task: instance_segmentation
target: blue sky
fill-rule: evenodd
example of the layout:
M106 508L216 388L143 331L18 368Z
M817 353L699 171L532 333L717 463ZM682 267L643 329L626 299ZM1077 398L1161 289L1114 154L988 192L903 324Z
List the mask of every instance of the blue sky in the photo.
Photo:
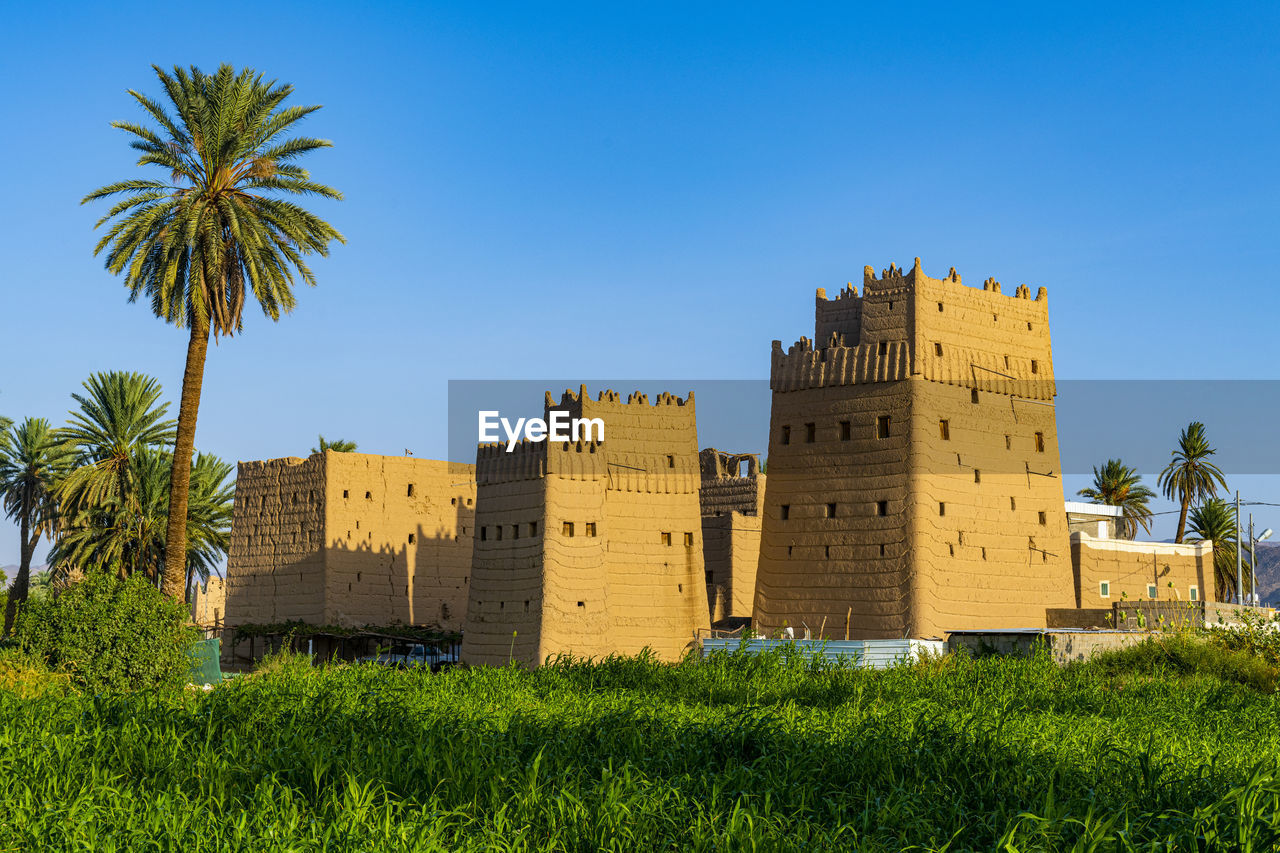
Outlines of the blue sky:
M1277 162L1280 8L1273 4L882 4L428 4L224 3L208 21L157 4L9 4L0 43L0 162L6 163L1 218L0 413L64 418L79 383L93 370L132 369L155 374L176 401L186 337L133 304L92 254L96 211L77 202L92 187L137 174L125 138L107 123L139 117L124 90L158 91L149 64L247 65L296 85L298 102L325 104L306 130L336 143L309 161L315 177L344 191L345 202L317 206L349 239L315 267L320 282L279 325L250 315L244 334L210 351L197 445L233 460L307 454L318 432L355 439L368 452L445 454L447 379L581 375L727 379L767 377L769 342L812 333L812 289L858 279L862 268L922 258L927 272L1049 287L1056 374L1064 378L1275 378L1280 166ZM0 563L17 562L16 533L0 523Z

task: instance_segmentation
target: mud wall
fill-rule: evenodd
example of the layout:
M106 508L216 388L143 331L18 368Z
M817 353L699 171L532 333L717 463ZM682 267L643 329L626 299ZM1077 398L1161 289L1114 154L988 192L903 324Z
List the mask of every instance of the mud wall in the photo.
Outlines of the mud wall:
M814 342L803 338L786 352L774 341L769 469L755 605L755 628L765 633L800 624L831 638L928 637L963 628L1044 627L1046 607L1072 607L1074 598L1052 402L1054 394L1045 289L1033 299L1025 285L1004 296L998 283L988 280L981 289L964 287L954 270L941 280L923 275L918 260L910 273L891 267L879 279L867 268L861 297L851 286L831 301L818 292Z
M348 626L404 624L437 626L453 630L461 629L465 615L468 579L471 573L475 489L474 466L435 460L328 451L325 456L327 505L325 518L326 624Z
M534 665L560 653L586 657L636 653L647 646L663 659L676 659L691 642L697 629L708 627L698 493L699 481L694 403L663 394L652 404L641 394L624 401L614 392L603 392L598 399L568 392L558 403L548 396L547 409L569 410L571 417L601 418L606 425L605 442L525 443L508 455L503 447L483 446L478 450L478 523L488 530L477 546L462 658L470 663L502 663L512 657ZM516 545L509 531L521 522L537 524L537 535L527 544ZM504 529L500 542L492 531Z
M266 624L297 620L323 624L325 616L325 594L323 549L325 492L324 457L315 455L305 460L293 457L264 461L240 462L238 466L226 582L226 624L232 626L248 623Z
M1193 586L1198 600L1212 599L1212 547L1209 543L1181 544L1146 542L1112 539L1096 539L1080 533L1072 533L1070 543L1077 606L1085 608L1110 607L1118 603L1148 601L1191 602ZM1102 596L1101 585L1108 584L1107 596ZM1149 585L1155 585L1155 596L1150 595Z
M226 592L225 583L222 578L211 576L206 583L196 585L192 595L191 608L192 621L197 625L203 627L221 627L224 623L226 611Z
M470 570L475 491L474 466L420 459L327 451L304 459L291 458L239 464L227 577L227 625L301 620L316 625L362 626L401 623L459 629L463 621Z

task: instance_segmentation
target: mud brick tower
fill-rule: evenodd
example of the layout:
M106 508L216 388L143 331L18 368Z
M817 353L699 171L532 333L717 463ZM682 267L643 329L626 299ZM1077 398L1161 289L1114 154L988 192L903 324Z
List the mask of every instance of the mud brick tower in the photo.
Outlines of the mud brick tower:
M1045 608L1072 607L1075 602L1053 403L1055 395L1045 288L1033 297L1025 284L1005 296L999 283L988 279L980 289L963 286L954 268L942 280L925 276L917 258L910 272L892 266L879 277L867 266L861 294L851 285L833 299L817 290L815 340L804 338L787 350L773 341L768 489L765 498L752 627L765 634L790 626L832 639L942 636L951 629L1045 627Z
M697 631L709 627L699 504L700 477L694 401L662 393L651 405L646 395L632 394L625 402L612 390L591 399L582 388L578 395L567 391L558 403L548 393L544 413L563 409L571 418L600 419L605 424L604 440L520 442L509 453L505 444L479 446L477 453L476 537L461 658L469 664L503 664L512 659L536 666L555 654L589 657L637 654L647 646L663 659L676 659L689 647Z

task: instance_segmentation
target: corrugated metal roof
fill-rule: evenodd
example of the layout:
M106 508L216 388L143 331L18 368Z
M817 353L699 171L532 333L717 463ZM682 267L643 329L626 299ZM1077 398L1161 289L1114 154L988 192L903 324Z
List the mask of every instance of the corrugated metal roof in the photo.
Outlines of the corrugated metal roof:
M892 639L886 640L855 640L843 641L833 640L717 639L706 638L701 641L703 654L718 650L734 652L740 649L752 654L789 647L803 654L820 655L827 660L844 662L863 667L882 669L895 664L915 661L924 653L940 655L946 653L946 642L941 640Z

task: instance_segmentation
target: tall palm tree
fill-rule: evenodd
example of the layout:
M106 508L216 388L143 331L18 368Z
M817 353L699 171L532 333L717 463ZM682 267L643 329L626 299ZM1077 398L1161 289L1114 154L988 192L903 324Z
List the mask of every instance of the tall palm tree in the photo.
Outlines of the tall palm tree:
M31 562L40 537L51 532L57 520L56 483L65 472L72 452L56 429L45 419L29 418L5 431L0 441L0 502L6 515L17 522L20 528L20 565L5 608L3 634L7 636L12 626L17 607L28 598Z
M1200 503L1217 496L1218 487L1226 488L1224 475L1209 459L1216 451L1208 442L1203 423L1193 421L1180 434L1177 450L1172 451L1172 460L1159 476L1158 483L1167 499L1178 499L1180 506L1179 519L1174 542L1179 543L1184 541L1189 507L1193 503Z
M1213 545L1213 561L1216 600L1229 601L1236 593L1236 564L1239 541L1234 509L1223 499L1211 498L1197 506L1190 512L1190 530L1193 541L1210 541ZM1245 582L1249 582L1249 560L1241 553Z
M138 166L158 166L165 174L162 180L129 179L92 191L82 202L121 197L97 224L112 223L94 251L106 251L105 268L123 276L132 301L145 294L155 315L189 332L170 490L164 592L177 600L184 596L186 523L195 432L209 336L232 335L242 329L242 311L249 294L273 321L294 308L294 272L309 286L316 281L303 256L311 254L327 255L330 241L344 239L334 227L291 200L289 196L311 196L339 200L339 191L315 182L296 160L332 143L304 136L285 138L283 134L320 107L283 105L294 89L248 69L237 71L225 63L213 74L177 67L170 73L153 66L168 103L163 104L133 90L129 92L159 128L119 121L112 124L132 135L132 147L141 152Z
M1150 532L1151 511L1147 502L1157 494L1141 483L1141 477L1136 470L1125 465L1118 459L1109 459L1101 469L1095 466L1093 470L1094 477L1093 486L1078 491L1078 495L1086 498L1093 503L1120 507L1123 513L1119 533L1121 538L1134 539L1139 524L1145 532Z
M311 454L322 453L329 449L336 452L354 452L358 449L356 442L343 439L339 439L331 441L326 440L323 435L318 435L318 446L311 449Z

